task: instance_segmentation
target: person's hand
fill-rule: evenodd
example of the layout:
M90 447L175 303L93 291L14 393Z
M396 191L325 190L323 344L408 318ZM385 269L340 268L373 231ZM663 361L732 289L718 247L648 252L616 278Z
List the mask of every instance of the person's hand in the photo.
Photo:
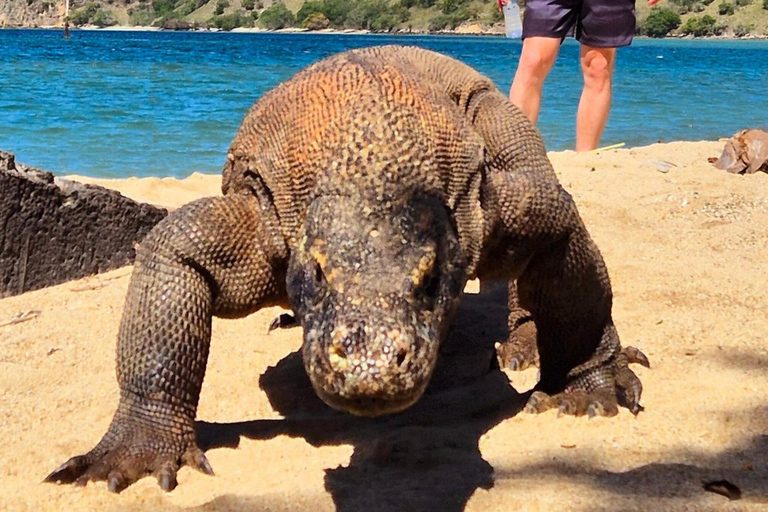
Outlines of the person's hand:
M661 1L662 0L648 0L648 5L651 6L652 6ZM499 1L501 0L497 0L497 2Z
M507 4L509 0L496 0L497 6L500 10L504 8L502 7ZM654 1L658 1L660 0L656 0ZM650 3L651 0L649 0Z

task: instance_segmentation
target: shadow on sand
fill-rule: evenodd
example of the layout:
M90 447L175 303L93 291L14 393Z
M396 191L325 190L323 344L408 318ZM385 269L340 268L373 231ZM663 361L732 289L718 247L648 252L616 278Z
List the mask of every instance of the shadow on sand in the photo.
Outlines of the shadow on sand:
M199 422L198 438L204 449L238 446L241 435L253 439L268 439L280 435L305 438L313 446L351 444L355 448L348 466L326 470L325 485L339 511L365 510L373 512L421 510L439 510L443 512L461 512L477 487L487 489L493 486L493 469L482 457L478 447L480 437L499 422L518 413L528 397L516 392L496 364L494 343L506 337L506 309L504 290L478 295L468 295L461 307L455 327L444 344L430 387L418 403L403 413L375 419L359 418L332 410L317 398L305 373L299 352L291 353L263 375L260 382L274 408L284 416L285 420L258 420L226 424ZM245 501L241 508L249 508Z
M495 482L555 478L606 491L599 502L575 510L625 510L639 507L654 510L762 510L768 506L768 434L745 437L719 452L680 450L665 454L661 461L620 472L606 470L597 453L593 467L546 459L515 468L494 468L482 458L478 445L481 436L500 422L519 413L529 395L517 393L495 363L494 343L506 337L506 307L502 290L496 288L478 295L468 295L459 313L456 327L445 342L433 380L423 398L407 412L377 419L358 418L329 409L316 396L305 373L299 352L290 354L263 375L260 382L274 408L286 418L282 420L257 420L225 424L198 422L198 438L204 449L239 446L240 436L252 439L268 439L281 435L304 438L314 446L350 444L355 448L348 466L326 470L325 485L338 511L421 511L462 512L476 488L490 489ZM198 510L263 510L266 500L257 497L221 496ZM754 354L737 351L719 355L721 365L755 371L767 369L765 356L756 359ZM702 482L726 479L740 487L744 499L735 501L703 491ZM722 412L757 427L757 432L768 432L768 406L754 410ZM299 510L281 503L280 510Z

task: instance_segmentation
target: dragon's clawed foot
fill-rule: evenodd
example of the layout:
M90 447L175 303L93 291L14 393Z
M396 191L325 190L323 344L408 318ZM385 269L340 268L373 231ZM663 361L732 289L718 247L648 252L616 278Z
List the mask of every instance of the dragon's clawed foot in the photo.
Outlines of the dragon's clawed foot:
M532 319L524 322L512 329L508 340L504 342L496 344L496 352L500 368L508 368L514 371L521 371L531 367L538 367L539 363L539 359L536 341L536 337L537 333L535 325Z
M45 482L84 486L90 481L106 481L110 491L118 493L145 476L154 475L163 491L172 491L177 485L176 473L181 466L186 465L210 475L214 473L205 455L197 446L193 439L184 441L178 434L150 432L123 431L113 426L103 440L89 453L71 458L46 477Z
M619 406L627 407L635 416L644 408L639 404L642 391L642 385L638 377L629 367L630 362L650 368L649 360L641 351L634 347L626 347L607 363L578 376L569 383L563 392L550 394L537 390L532 393L524 410L530 413L539 413L552 409L558 409L558 415L614 416L618 413Z

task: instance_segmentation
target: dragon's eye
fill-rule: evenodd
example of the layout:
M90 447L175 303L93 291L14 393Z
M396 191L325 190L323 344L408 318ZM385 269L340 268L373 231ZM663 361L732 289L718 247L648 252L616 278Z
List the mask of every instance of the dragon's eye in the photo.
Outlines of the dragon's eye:
M440 281L437 275L431 273L425 277L420 288L422 292L426 297L433 298L437 296L439 289Z

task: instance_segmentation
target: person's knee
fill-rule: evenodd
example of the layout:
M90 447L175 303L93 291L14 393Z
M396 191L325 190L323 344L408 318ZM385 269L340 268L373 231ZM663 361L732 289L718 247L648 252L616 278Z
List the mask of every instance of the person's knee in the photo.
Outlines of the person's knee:
M582 70L586 87L601 89L610 85L613 69L613 58L610 52L595 50L587 50L582 57Z
M544 51L538 48L526 48L521 55L518 69L518 73L527 83L542 83L546 77L553 64L556 57L556 53Z

